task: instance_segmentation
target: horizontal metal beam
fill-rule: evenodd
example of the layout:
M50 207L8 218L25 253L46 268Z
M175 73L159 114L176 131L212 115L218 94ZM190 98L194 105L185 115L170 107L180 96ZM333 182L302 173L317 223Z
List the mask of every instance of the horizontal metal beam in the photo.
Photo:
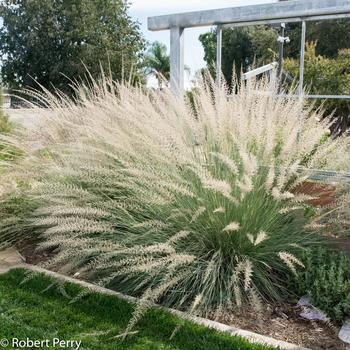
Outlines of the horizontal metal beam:
M277 62L273 62L269 64L268 64L250 71L243 74L242 79L245 80L255 77L268 71L270 71L277 68L278 67L278 63Z
M305 96L308 98L319 99L325 99L342 100L350 100L350 96L348 95L309 95Z
M350 95L309 95L305 94L307 95L302 95L303 98L308 99L339 99L350 100ZM300 98L300 95L291 95L281 94L277 96L280 97L285 98L289 98L293 99L296 98Z
M317 16L310 16L290 18L282 18L270 20L265 20L245 22L231 23L222 25L223 30L224 29L240 27L260 25L267 25L285 23L294 23L306 21L306 22L326 20L334 20L339 19L350 18L350 13L346 13L344 14L331 15Z
M304 167L299 166L297 170L300 174L304 174L304 173L308 174L308 180L319 181L326 183L350 183L350 173L343 171L328 170L322 169L311 169ZM274 167L276 173L282 170L287 170L287 167ZM265 169L270 169L270 166L259 166Z
M346 172L329 171L325 170L313 170L311 176L309 177L311 180L315 180L320 181L327 183L350 183L350 173Z
M350 100L350 95L307 95L307 98L310 99L343 99Z
M266 4L236 7L175 14L152 17L148 18L148 29L153 31L166 30L175 27L185 28L216 25L220 25L232 23L252 22L256 21L283 20L296 18L300 19L304 17L312 17L335 16L333 15L341 16L350 14L350 0L293 0Z

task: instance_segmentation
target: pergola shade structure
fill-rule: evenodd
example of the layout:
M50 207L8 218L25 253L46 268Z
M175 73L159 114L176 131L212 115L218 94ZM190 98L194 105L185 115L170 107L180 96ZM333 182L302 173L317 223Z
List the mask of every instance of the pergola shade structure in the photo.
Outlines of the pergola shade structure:
M222 28L237 26L243 26L291 22L302 22L301 58L300 71L300 94L302 92L305 44L306 22L310 21L336 19L350 17L350 0L294 0L258 5L236 7L184 13L152 17L148 18L148 29L152 31L170 30L171 82L172 89L177 93L181 93L184 88L184 29L189 28L214 25L218 26L217 37L217 71L219 75L221 71L221 60ZM336 96L328 95L323 98L350 98L350 96ZM314 98L323 96L308 96Z
M175 93L180 94L184 91L184 30L188 28L217 25L217 75L219 79L221 73L222 29L231 27L298 22L302 23L300 62L300 88L298 97L317 98L335 98L350 99L350 96L318 95L303 95L304 59L305 55L306 23L309 21L316 21L346 18L350 17L350 0L293 0L289 1L277 2L267 4L227 8L158 16L148 18L148 29L152 31L170 30L170 35L171 87ZM311 178L315 180L321 180L327 182L350 182L350 173L345 172L341 173L332 171L319 170L315 169L312 173ZM277 67L275 62L255 70L258 72L265 72L270 67ZM252 72L248 72L245 77L250 77Z

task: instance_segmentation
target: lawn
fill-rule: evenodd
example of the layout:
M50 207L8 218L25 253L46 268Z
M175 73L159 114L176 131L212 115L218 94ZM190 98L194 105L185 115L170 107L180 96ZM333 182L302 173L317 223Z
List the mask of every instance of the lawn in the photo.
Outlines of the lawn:
M15 338L22 340L28 338L32 340L49 340L48 347L45 342L35 349L55 348L52 343L54 339L66 341L81 341L80 349L108 349L119 350L128 349L197 350L201 349L220 350L271 350L271 348L258 345L253 345L242 339L229 336L186 321L178 333L170 340L171 335L179 322L179 318L161 310L152 309L141 320L136 329L138 333L131 335L125 340L115 337L123 332L130 319L133 308L131 304L115 297L92 293L74 303L69 303L70 298L55 287L46 289L55 281L39 273L32 279L20 285L25 275L25 270L17 269L0 276L0 339L7 339L11 341ZM69 296L73 297L83 290L79 285L65 284L65 290ZM69 349L78 349L77 344L64 344ZM10 345L2 348L12 349ZM32 347L23 347L27 349Z

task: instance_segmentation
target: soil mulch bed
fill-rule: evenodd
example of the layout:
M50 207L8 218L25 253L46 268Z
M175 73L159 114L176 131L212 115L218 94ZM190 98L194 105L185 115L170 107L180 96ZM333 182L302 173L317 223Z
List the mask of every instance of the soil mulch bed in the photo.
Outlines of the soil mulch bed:
M293 192L296 194L303 194L308 195L315 198L308 201L308 203L315 206L319 206L323 207L329 205L334 204L336 199L335 192L336 194L336 188L334 185L315 182L306 181L295 188Z
M258 316L256 311L248 311L233 315L221 315L217 317L214 316L210 318L219 322L267 336L309 348L315 350L350 350L350 345L347 345L338 339L339 327L328 323L305 320L299 316L301 309L296 306L296 300L294 306L291 304L281 305ZM39 242L38 238L20 242L16 247L21 255L25 258L27 263L37 265L45 262L55 255L54 251L36 251L36 247Z
M45 263L45 262L50 260L50 258L54 257L55 253L52 251L48 250L44 251L40 250L41 251L37 250L36 249L40 241L38 238L32 238L34 237L24 240L21 241L16 244L16 248L21 255L25 258L25 262L29 264L35 265L39 265L41 263Z
M338 338L339 327L334 325L318 321L310 321L302 318L298 315L302 311L300 307L289 305L281 305L263 314L258 316L256 311L248 311L235 315L222 316L216 319L219 322L228 324L234 327L250 331L277 339L292 343L315 350L350 350L350 344L347 345Z

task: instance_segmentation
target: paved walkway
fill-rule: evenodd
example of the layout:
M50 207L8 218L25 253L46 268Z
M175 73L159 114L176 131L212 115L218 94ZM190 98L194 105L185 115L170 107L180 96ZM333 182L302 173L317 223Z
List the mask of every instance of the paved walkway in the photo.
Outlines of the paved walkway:
M8 116L11 121L15 123L23 126L26 128L31 128L35 122L38 117L38 115L33 109L21 108L19 109L5 109L5 112Z
M0 273L6 273L11 267L20 265L25 263L25 259L21 256L17 250L13 248L8 248L8 249L1 251L0 252Z

